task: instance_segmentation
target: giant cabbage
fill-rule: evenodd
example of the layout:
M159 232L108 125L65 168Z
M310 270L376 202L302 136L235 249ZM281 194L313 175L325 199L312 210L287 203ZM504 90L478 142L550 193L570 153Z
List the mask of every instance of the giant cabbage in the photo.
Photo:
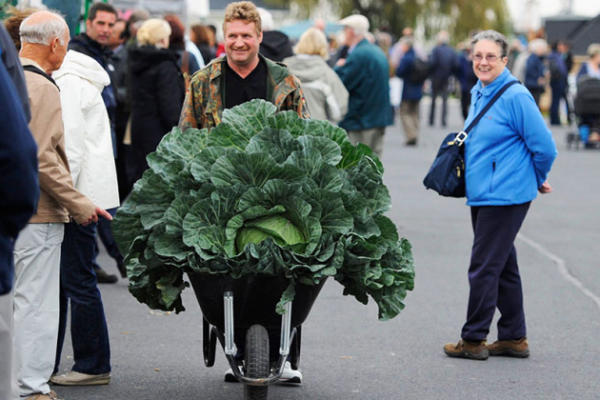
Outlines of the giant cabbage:
M210 131L193 129L182 131L175 128L163 138L156 151L147 157L149 168L135 185L129 198L119 210L113 224L114 235L125 257L131 292L137 299L154 309L184 311L180 292L188 285L183 276L186 271L208 274L228 274L234 278L255 274L286 276L290 283L278 307L293 299L295 283L314 285L331 276L344 286L344 293L366 304L369 296L378 304L380 320L392 319L403 309L405 296L414 287L414 266L409 240L399 237L395 224L383 214L391 208L391 197L382 181L383 165L369 147L350 143L344 130L325 121L300 119L294 111L276 113L275 106L262 100L254 100L224 112L222 123Z

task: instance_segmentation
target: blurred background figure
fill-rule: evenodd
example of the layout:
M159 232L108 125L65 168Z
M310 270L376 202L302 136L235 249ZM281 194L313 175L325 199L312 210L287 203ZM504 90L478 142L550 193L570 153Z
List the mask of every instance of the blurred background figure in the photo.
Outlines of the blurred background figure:
M548 58L548 66L550 74L550 82L552 101L551 99L550 116L550 121L551 125L561 125L559 108L561 99L565 96L565 91L567 87L568 72L565 60L559 50L559 42L555 41L551 46L551 52Z
M577 97L575 101L575 114L577 115L580 135L582 141L586 147L595 147L600 141L600 43L593 43L588 46L587 52L589 59L583 63L577 76Z
M130 42L135 42L136 40L138 30L144 22L150 18L150 14L147 10L143 9L137 9L132 12L129 18L128 22L129 26Z
M530 57L531 53L530 49L531 43L529 43L526 48L522 49L516 56L512 65L512 68L508 68L514 76L522 83L526 82L525 81L526 70L528 58Z
M567 72L567 80L565 88L563 92L563 99L565 104L568 124L570 125L572 122L572 106L570 94L569 80L568 77L573 69L574 62L573 57L571 50L571 45L569 41L565 40L560 40L558 44L558 51L561 56L564 60Z
M197 59L191 53L186 50L185 38L185 27L180 18L174 14L167 14L164 18L169 24L171 28L171 34L169 38L169 50L177 53L179 66L184 78L186 91L192 75L200 69Z
M511 42L509 49L508 56L507 68L514 74L514 65L516 60L520 54L524 51L524 46L520 39L515 38Z
M344 27L345 43L348 47L349 51L347 58L338 60L334 69L341 79L349 93L349 102L348 111L339 125L348 132L348 136L352 144L363 143L371 148L380 157L383 149L383 141L386 127L393 124L393 115L390 101L389 64L386 56L381 49L367 40L370 25L368 19L364 15L354 14L343 19L338 23Z
M451 76L455 71L457 66L457 58L454 50L449 46L450 36L447 31L440 31L437 36L437 45L433 50L430 56L430 76L432 92L431 97L431 106L429 116L429 125L433 127L435 120L436 100L438 96L442 96L441 126L447 126L447 103L449 92L449 80Z
M577 76L578 80L586 76L595 78L600 79L600 43L593 43L589 45L587 50L588 60L582 64Z
M396 71L396 75L403 80L402 97L400 107L400 114L403 127L406 137L405 145L409 146L413 146L417 144L419 135L419 106L422 95L423 82L415 82L411 78L417 57L413 48L414 43L412 37L408 36L400 39L401 50L403 55Z
M185 94L184 80L179 65L179 57L177 53L168 49L171 32L170 25L163 19L149 19L143 23L137 34L138 47L131 50L130 56L131 126L131 133L132 149L134 156L134 181L140 179L144 171L148 168L146 156L155 150L165 134L178 124L179 117Z
M525 85L531 93L539 107L541 95L544 93L547 80L548 71L544 63L548 48L547 42L542 39L536 39L530 42L529 47L531 53L527 60L525 72Z
M215 48L214 43L214 35L212 31L209 27L199 24L192 26L190 30L190 37L191 41L195 44L199 51L204 61L205 65L208 65L211 61L217 57Z
M20 26L23 20L33 13L39 9L35 8L26 8L22 9L18 8L12 8L6 13L7 17L3 21L4 25L10 36L13 41L15 47L18 55L21 48L21 43L19 31Z
M130 37L130 31L128 28L128 22L122 19L117 19L108 42L107 47L113 52L108 61L113 68L112 81L114 88L117 106L115 112L115 129L117 153L116 164L119 187L119 192L121 203L127 197L132 188L132 184L129 179L127 169L127 157L131 158L129 146L123 143L130 112L129 107L127 88L127 76L128 50L126 45Z
M460 84L461 96L461 109L464 121L467 118L471 101L471 90L476 83L478 79L473 70L473 63L471 55L471 50L470 39L462 43L462 49L458 55L458 65L457 78Z
M402 38L413 38L413 44L412 48L415 53L416 57L426 61L428 58L427 54L423 47L417 43L414 43L414 30L410 27L405 27L402 31ZM400 40L390 48L389 53L389 59L394 69L399 66L401 59L403 55L402 48L403 47Z
M296 55L283 60L292 74L301 81L311 118L336 122L340 121L346 113L348 105L348 92L340 79L326 61L329 57L327 40L325 34L317 28L309 28L300 38L298 44L293 48Z
M270 12L262 8L258 8L261 18L263 38L260 47L259 52L265 57L274 61L281 61L285 58L293 56L292 44L288 36L282 32L274 30L274 25L273 18Z

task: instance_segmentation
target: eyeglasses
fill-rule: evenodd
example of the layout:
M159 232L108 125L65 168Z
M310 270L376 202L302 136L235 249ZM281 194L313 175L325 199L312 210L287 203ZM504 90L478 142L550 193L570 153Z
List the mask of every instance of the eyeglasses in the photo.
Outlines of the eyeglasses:
M473 56L473 60L479 62L480 62L485 58L487 62L492 63L496 62L499 58L503 58L502 57L501 55L500 57L494 54L489 54L485 56L484 56L480 54L476 54L474 55Z

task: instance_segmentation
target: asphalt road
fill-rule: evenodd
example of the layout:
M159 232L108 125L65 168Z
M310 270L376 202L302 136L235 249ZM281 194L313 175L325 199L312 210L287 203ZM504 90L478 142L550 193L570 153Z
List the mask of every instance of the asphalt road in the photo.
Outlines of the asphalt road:
M457 341L465 317L468 291L467 272L472 236L468 209L462 200L442 198L424 189L421 182L445 133L462 128L458 104L452 103L449 128L423 126L419 147L403 147L404 137L398 124L386 133L383 161L386 168L385 180L391 192L394 206L390 214L403 236L412 241L417 274L415 291L409 294L405 311L393 321L378 322L376 305L363 306L352 298L342 296L342 287L334 281L327 282L304 327L301 369L304 374L304 383L301 387L271 386L269 399L451 400L458 399L589 400L600 399L600 222L598 174L600 151L567 150L565 144L566 128L553 129L560 153L549 179L555 191L534 201L516 244L522 273L531 357L525 360L494 358L484 362L450 359L442 353L443 343ZM110 331L112 355L112 383L104 387L55 388L65 400L111 399L120 400L153 399L243 399L243 386L221 381L227 364L220 348L214 368L204 367L202 353L201 312L190 288L185 291L184 302L188 310L178 315L152 311L128 294L126 279L116 284L101 286ZM72 364L70 344L66 344L61 370L68 370ZM104 254L101 260L107 270L117 272ZM426 116L426 105L421 106L422 121ZM495 341L494 327L487 340Z

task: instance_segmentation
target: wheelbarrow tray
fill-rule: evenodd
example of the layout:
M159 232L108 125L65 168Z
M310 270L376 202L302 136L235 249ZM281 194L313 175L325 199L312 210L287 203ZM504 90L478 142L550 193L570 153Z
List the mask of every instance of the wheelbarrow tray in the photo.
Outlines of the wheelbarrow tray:
M276 313L276 306L290 282L288 278L259 275L251 275L236 279L226 274L203 274L188 272L189 278L204 317L208 322L222 332L224 331L224 312L223 293L232 292L234 296L234 321L236 329L247 330L251 325L259 324L270 330L281 329L281 315ZM303 324L326 280L322 280L319 284L312 286L296 283L295 288L296 293L292 305L292 314L291 327L295 328Z

